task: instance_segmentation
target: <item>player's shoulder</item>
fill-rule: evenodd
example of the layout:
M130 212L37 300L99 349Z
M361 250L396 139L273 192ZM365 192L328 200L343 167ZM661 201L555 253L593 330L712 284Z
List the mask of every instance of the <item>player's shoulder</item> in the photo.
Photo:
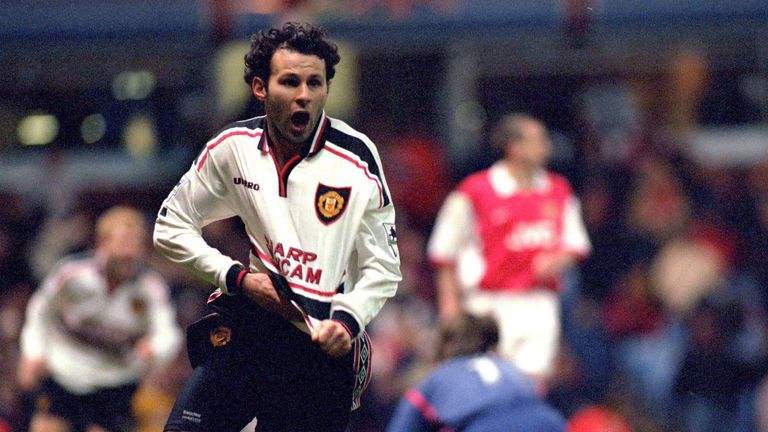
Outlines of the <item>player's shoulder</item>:
M367 135L353 127L345 121L341 119L329 116L325 116L328 120L330 129L340 134L346 135L352 138L360 139L362 140L371 141Z
M153 267L147 264L141 271L139 278L139 288L146 293L148 297L161 301L167 301L170 296L170 288L168 285L167 281L162 274Z
M327 117L329 122L327 134L327 138L330 143L344 148L357 154L362 154L368 152L377 153L376 145L366 134L354 128L344 121L333 117Z
M209 157L225 160L233 153L235 145L239 143L260 145L261 139L266 127L266 116L260 116L249 119L233 122L224 127L214 134L212 138L207 141L194 161L194 165L197 165L199 169Z
M546 171L546 175L549 182L551 186L553 191L570 194L572 191L572 186L570 182L564 175L551 171Z
M103 269L92 250L68 255L61 258L52 268L49 272L46 278L46 284L53 284L57 291L65 287L69 290L79 290L86 289L95 281L103 278Z
M219 129L209 140L206 144L209 147L229 141L231 141L235 138L240 139L259 139L266 128L266 116L258 116L251 118L232 122Z
M76 252L62 257L55 265L51 273L62 275L75 275L81 272L94 270L96 266L96 259L93 251L84 251L80 252Z
M490 174L490 168L486 168L471 173L462 179L457 186L457 190L467 193L473 193L479 191L488 190L490 182L489 176Z

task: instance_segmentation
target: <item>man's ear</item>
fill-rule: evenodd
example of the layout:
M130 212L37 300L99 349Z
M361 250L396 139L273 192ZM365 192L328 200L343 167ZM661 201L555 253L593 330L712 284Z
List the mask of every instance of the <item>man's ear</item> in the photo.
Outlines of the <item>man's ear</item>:
M262 102L266 99L267 93L266 85L262 79L258 77L254 77L252 81L252 85L251 86L253 95L260 101Z

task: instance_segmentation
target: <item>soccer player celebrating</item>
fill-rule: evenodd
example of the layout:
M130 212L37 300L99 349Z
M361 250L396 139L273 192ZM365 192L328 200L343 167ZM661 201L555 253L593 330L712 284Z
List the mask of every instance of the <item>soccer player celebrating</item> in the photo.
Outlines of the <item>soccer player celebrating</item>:
M245 79L257 100L263 103L265 115L233 123L214 136L161 206L155 228L155 248L218 288L209 298L210 315L188 328L189 354L195 370L181 390L165 429L169 431L238 431L256 416L259 431L344 431L370 374L370 349L364 327L376 316L386 299L394 295L401 278L395 228L395 213L376 147L366 136L323 112L339 57L336 45L327 39L323 29L307 24L291 23L253 35L245 63ZM201 228L214 221L236 216L242 220L251 244L247 267L208 245L201 235Z

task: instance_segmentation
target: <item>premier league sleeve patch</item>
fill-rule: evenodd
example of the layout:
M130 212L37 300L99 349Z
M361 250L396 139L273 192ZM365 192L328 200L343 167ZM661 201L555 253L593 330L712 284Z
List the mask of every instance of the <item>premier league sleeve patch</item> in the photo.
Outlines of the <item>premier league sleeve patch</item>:
M315 208L317 217L323 224L328 225L339 219L343 214L347 207L351 193L351 187L340 188L327 186L322 184L318 184L315 200L316 205Z
M397 249L397 234L396 227L394 223L383 223L384 228L386 233L387 243L391 250L394 256L396 257L398 256Z

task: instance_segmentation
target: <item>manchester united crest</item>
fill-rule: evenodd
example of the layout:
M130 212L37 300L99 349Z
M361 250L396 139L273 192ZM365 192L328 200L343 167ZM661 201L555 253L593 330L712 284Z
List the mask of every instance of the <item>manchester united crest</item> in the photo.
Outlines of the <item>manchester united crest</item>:
M210 343L214 347L221 347L227 345L230 341L232 337L232 331L230 327L224 326L220 326L210 331L209 336Z
M332 223L342 216L348 205L351 189L350 187L339 188L326 186L322 184L318 184L315 201L316 205L315 207L317 216L321 222L327 225Z

